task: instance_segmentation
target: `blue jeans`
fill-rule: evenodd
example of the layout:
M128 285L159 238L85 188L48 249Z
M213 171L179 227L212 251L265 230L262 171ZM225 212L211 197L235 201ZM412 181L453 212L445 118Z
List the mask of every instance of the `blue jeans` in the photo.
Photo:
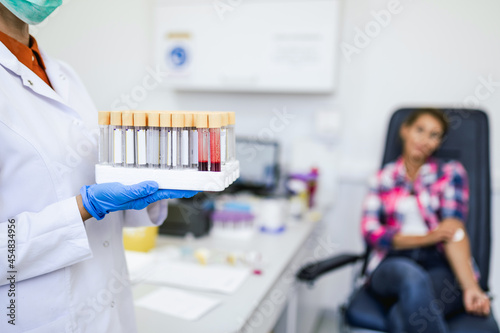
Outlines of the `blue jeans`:
M444 317L463 310L462 292L444 255L434 247L427 247L409 250L393 251L383 260L373 273L370 279L369 288L377 298L385 302L393 300L389 309L388 318L390 332L404 332L411 333L436 332L445 333L449 332Z

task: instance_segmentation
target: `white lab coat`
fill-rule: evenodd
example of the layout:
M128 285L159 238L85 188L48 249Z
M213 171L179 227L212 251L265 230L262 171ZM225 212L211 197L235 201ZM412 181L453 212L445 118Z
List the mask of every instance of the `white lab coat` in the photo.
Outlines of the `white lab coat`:
M158 224L166 217L166 203L154 204L144 210L111 213L101 221L91 219L83 223L78 210L75 197L81 186L95 183L94 168L97 157L97 111L80 80L68 65L50 58L41 51L46 67L46 71L54 90L20 62L4 45L0 43L0 306L0 332L35 332L39 333L80 332L98 333L105 332L136 332L136 327L122 240L122 227ZM7 264L7 219L15 219L15 267L16 273L15 294L15 326L8 324L7 307L10 303Z

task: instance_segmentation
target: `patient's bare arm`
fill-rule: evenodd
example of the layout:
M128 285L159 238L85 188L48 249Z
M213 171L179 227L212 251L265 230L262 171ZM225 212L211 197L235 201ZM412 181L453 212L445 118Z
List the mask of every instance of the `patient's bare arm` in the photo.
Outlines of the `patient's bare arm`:
M490 311L490 304L489 300L476 281L472 267L471 261L470 242L462 222L460 220L452 218L447 218L441 222L440 227L449 228L453 230L463 229L462 239L452 239L444 243L445 254L452 269L462 289L464 305L467 312L476 315L488 315Z

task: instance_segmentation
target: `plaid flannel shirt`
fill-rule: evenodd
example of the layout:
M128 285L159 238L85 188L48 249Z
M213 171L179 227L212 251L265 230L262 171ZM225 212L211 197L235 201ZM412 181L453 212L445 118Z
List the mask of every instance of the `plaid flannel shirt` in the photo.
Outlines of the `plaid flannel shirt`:
M373 249L368 262L367 270L370 274L384 258L391 248L394 235L399 232L404 216L398 209L398 202L411 194L412 184L406 177L406 170L402 156L395 162L389 163L383 167L371 181L369 192L364 202L361 228L365 240ZM443 219L453 217L465 222L467 217L469 193L467 174L461 163L457 161L450 161L446 163L440 163L436 158L429 158L421 168L413 184L413 191L416 197L419 209L429 230L435 229ZM438 249L443 250L442 245L438 245ZM473 267L478 277L477 268Z

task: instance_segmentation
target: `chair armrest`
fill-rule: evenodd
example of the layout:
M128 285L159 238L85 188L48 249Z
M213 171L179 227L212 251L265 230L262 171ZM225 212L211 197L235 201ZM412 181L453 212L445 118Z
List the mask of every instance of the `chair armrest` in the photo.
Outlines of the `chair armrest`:
M361 259L364 259L365 255L351 254L345 253L347 254L342 254L320 261L302 267L296 276L300 281L307 282L314 282L317 278L323 274L336 269L340 268L344 266L355 262Z

